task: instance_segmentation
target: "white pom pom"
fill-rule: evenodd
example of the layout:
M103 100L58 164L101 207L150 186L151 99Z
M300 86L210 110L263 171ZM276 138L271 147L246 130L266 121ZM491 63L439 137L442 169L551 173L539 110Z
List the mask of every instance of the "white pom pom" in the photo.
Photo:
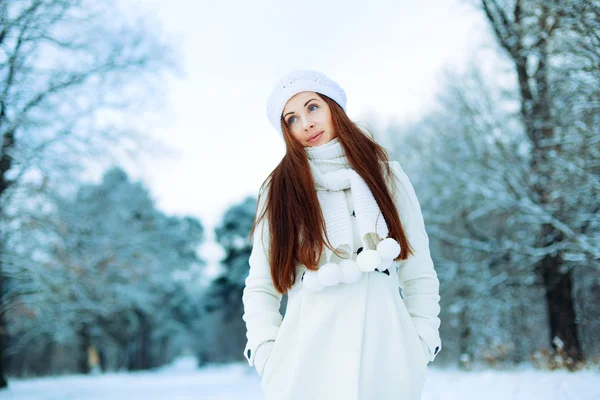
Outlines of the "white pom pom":
M386 238L380 242L377 246L377 251L382 259L395 259L399 255L401 250L400 246L396 240L392 238Z
M356 262L360 270L364 272L370 272L374 270L381 262L381 258L379 254L376 250L363 250L357 257Z
M341 271L337 263L328 263L321 266L317 272L317 276L320 283L324 286L332 286L338 284L341 280L342 276Z
M304 275L303 280L303 287L307 290L313 292L317 292L323 289L324 287L319 281L317 274L317 271L307 270Z
M362 271L358 267L354 260L344 260L340 262L340 268L342 276L342 282L350 284L356 282L360 280L362 276Z
M387 269L391 270L390 271L390 272L394 272L396 271L392 271L391 267L394 260L392 259L382 259L380 264L377 268L378 270L383 272L384 271Z

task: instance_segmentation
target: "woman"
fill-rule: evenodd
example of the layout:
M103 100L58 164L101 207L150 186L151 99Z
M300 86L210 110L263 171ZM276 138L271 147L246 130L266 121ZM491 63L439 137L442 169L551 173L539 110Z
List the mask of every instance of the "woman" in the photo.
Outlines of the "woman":
M253 246L249 261L250 269L243 294L244 312L248 341L243 355L262 377L261 385L267 399L304 400L420 399L428 365L442 348L439 333L439 283L432 261L420 206L411 183L398 162L389 162L385 150L356 126L346 115L346 95L341 87L322 73L315 71L295 71L281 78L271 93L267 108L270 121L283 137L287 153L261 187L257 208L257 215L251 234ZM281 296L289 295L284 319L279 312Z

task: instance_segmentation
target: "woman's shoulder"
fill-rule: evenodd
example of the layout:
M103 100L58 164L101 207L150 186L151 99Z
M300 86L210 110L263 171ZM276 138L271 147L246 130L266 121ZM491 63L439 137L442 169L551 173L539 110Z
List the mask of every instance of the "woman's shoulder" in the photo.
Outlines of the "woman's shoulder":
M261 185L259 186L258 190L258 194L262 194L263 192L267 192L270 186L271 186L272 178L273 178L272 174L269 174L263 181Z
M400 162L396 160L392 159L391 159L387 161L387 164L395 171L399 170L403 171L403 168Z
M402 166L399 161L395 160L388 160L387 163L389 168L389 172L390 172L392 176L387 176L388 182L394 184L398 181L405 181L408 177Z
M420 211L420 206L416 192L412 182L408 175L405 171L400 162L391 159L389 162L390 169L395 178L392 178L394 191L395 195L403 204L407 202L414 208Z

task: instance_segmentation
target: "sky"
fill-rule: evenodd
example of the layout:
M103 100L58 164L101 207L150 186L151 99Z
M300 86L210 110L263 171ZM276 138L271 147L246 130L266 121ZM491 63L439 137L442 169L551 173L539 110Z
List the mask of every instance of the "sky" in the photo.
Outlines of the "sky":
M351 119L361 123L371 122L370 128L381 127L390 122L415 120L432 104L443 70L460 68L480 43L484 27L482 15L469 0L423 0L419 1L381 0L290 1L262 0L253 1L123 0L133 12L146 15L179 51L182 75L169 78L163 94L166 106L149 134L166 142L173 151L166 158L147 157L137 165L137 172L149 187L160 208L170 214L197 216L206 228L209 241L214 237L212 232L227 208L250 195L256 195L261 184L285 153L283 140L266 118L266 101L276 81L287 72L298 69L317 69L343 86L348 98L347 111ZM208 243L206 250L213 259L221 257L214 243Z

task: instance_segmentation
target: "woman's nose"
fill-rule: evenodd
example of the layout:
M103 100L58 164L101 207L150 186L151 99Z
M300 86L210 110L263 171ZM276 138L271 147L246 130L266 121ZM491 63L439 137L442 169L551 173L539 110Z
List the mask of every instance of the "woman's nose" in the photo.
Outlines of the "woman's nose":
M305 130L307 130L311 129L314 125L314 123L307 118L304 118L303 121L303 125Z

